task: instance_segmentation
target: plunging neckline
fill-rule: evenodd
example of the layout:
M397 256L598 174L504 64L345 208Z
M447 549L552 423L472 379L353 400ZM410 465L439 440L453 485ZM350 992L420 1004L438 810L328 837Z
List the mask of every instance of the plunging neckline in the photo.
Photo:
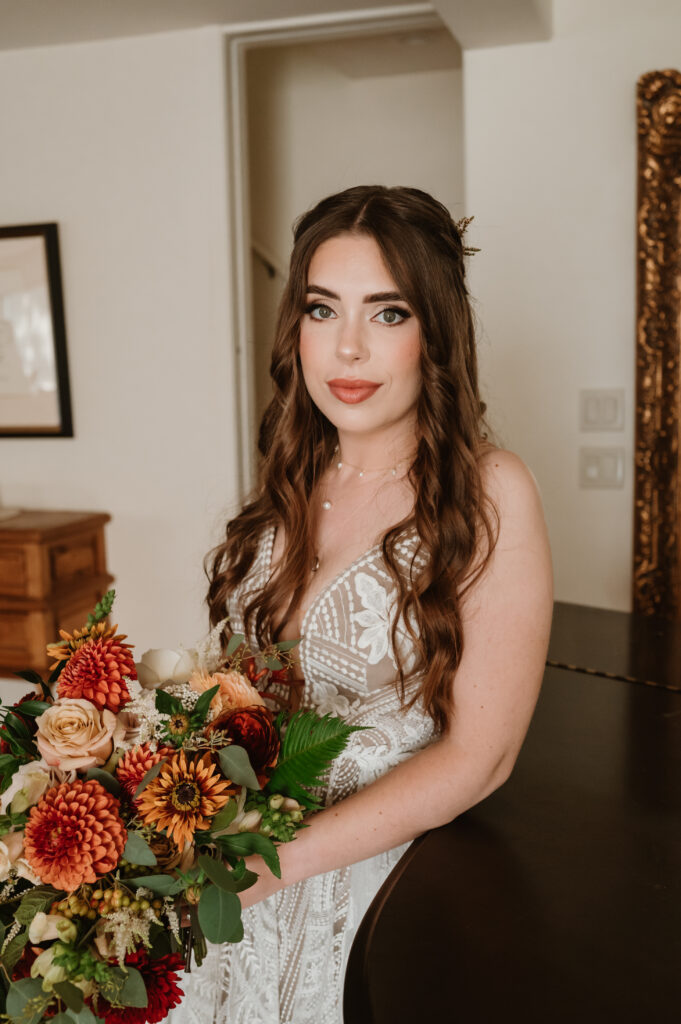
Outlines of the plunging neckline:
M361 554L332 578L311 601L301 621L299 639L302 643L306 636L307 621L316 606L346 574L350 572L364 560L382 548L382 539ZM269 550L267 561L268 579L272 572L272 560L277 527L273 524L270 528Z

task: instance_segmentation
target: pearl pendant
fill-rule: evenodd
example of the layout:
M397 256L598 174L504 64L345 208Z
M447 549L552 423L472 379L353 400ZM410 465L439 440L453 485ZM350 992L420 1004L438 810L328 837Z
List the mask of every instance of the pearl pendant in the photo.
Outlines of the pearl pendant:
M332 507L332 503L327 499L322 502L322 509L326 511L330 510Z
M313 574L317 572L319 568L319 560L318 556L315 556L311 570Z
M337 465L337 469L339 470L341 469L343 465L342 461L338 461Z

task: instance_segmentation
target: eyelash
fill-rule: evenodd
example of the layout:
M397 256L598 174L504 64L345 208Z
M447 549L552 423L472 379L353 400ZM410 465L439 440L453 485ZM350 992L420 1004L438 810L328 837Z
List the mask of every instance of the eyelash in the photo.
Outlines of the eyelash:
M382 326L394 327L398 326L410 318L412 314L405 309L394 306L387 306L380 310L377 316L389 311L397 313L403 319L395 323L391 324L383 323ZM311 314L313 310L320 308L332 308L325 303L316 302L308 304L305 309L305 314ZM316 319L330 319L328 318L313 318Z

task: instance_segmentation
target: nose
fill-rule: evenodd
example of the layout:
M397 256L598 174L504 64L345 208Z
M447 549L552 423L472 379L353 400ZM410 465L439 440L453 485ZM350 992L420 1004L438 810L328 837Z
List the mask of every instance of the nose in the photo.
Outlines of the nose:
M359 320L352 318L341 318L338 325L338 332L336 348L337 357L344 362L352 363L365 360L368 356L368 350L362 324Z

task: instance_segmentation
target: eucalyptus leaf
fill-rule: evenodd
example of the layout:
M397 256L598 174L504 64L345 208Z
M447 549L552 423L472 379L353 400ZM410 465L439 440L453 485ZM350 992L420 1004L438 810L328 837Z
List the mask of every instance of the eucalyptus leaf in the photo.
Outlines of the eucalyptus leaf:
M146 772L135 791L133 799L136 800L141 794L145 788L160 772L167 759L163 758L155 764Z
M143 887L147 888L161 896L174 895L182 891L184 885L181 879L175 879L168 875L160 875L140 876L125 881L132 887Z
M64 1013L59 1013L50 1019L52 1024L74 1024L75 1017L70 1014Z
M127 976L119 996L120 1002L126 1006L137 1007L144 1007L148 1005L148 997L143 978L140 972L134 968L127 966Z
M215 816L212 820L210 832L214 834L229 827L236 816L238 812L238 805L236 799L231 799Z
M198 907L198 916L200 925L208 941L215 943L240 941L243 931L241 927L241 906L237 895L220 889L215 886L206 886L202 891Z
M24 978L10 984L7 994L6 1009L8 1016L16 1020L21 1020L21 1024L38 1024L42 1017L45 1009L52 999L51 994L43 991L41 979Z
M226 656L231 657L235 652L245 641L245 636L242 634L236 633L231 636L226 649Z
M79 988L67 980L60 983L55 983L53 987L55 992L63 1001L69 1010L74 1011L77 1015L83 1007L83 993Z
M278 642L274 644L275 649L279 652L286 652L292 649L297 646L300 642L300 638L296 639L283 641Z
M270 670L277 671L283 668L283 663L276 658L272 656L266 656L264 659L265 666Z
M220 763L224 776L238 785L242 785L255 790L262 788L252 767L246 750L242 747L233 744L222 748L219 752Z
M121 786L117 779L109 772L100 767L94 766L87 770L85 777L87 779L93 779L98 781L112 796L119 797L121 793Z
M127 839L122 856L132 864L146 866L153 866L157 864L157 859L149 845L140 833L133 831L128 831Z

